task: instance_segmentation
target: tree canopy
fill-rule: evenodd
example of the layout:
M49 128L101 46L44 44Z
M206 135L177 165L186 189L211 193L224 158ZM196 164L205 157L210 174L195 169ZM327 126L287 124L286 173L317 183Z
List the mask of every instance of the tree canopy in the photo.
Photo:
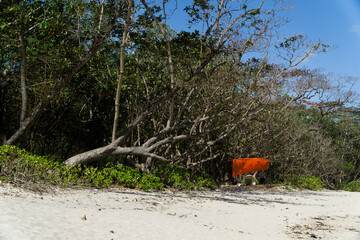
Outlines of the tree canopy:
M328 185L359 179L360 167L358 134L360 130L358 108L350 104L356 97L351 88L352 78L331 76L314 69L301 68L301 63L312 55L325 53L329 46L323 42L315 42L302 35L283 37L279 33L286 22L281 13L287 10L288 4L281 0L237 1L194 0L184 9L174 9L176 1L91 0L83 1L36 0L32 1L1 1L0 6L0 136L3 144L22 146L36 153L57 155L64 159L67 165L84 164L100 161L126 162L146 171L151 171L151 167L161 162L178 165L192 170L208 173L221 182L231 175L231 159L242 157L264 157L272 160L268 179L277 179L292 173L320 176ZM184 21L192 25L194 30L176 32L168 22L174 11L183 11L188 15ZM350 84L344 85L347 79Z

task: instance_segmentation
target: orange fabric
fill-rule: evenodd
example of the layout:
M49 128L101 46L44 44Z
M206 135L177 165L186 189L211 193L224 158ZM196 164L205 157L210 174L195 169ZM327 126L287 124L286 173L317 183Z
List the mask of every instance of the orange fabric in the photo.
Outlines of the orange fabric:
M240 174L241 173L239 173L241 169L245 166L245 161L239 161L242 159L233 159L233 168L232 177L234 177Z
M266 170L268 169L268 165L270 160L261 158L243 158L239 159L233 159L233 169L232 176L234 177L238 175L257 171Z

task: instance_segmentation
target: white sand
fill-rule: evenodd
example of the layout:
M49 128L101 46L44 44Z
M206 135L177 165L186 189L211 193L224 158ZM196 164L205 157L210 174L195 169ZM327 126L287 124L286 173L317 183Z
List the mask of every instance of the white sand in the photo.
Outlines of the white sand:
M203 239L247 239L277 240L290 239L355 239L360 240L360 193L353 193L338 191L324 191L320 192L280 190L254 190L237 188L232 190L182 193L162 192L148 193L132 190L120 189L98 190L93 189L77 190L56 190L55 193L40 194L14 187L8 184L1 184L0 189L0 240L54 239L79 240L87 239L102 240L144 239L148 240L175 239L188 240Z

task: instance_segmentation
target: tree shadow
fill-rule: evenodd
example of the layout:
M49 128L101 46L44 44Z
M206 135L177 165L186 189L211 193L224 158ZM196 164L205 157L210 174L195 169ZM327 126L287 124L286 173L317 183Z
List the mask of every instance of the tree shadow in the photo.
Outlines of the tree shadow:
M254 205L267 206L270 204L277 204L303 206L315 204L312 200L311 204L306 201L310 198L319 202L319 206L323 202L327 201L323 198L331 194L325 192L307 191L283 190L276 189L237 187L233 187L229 188L223 188L213 191L180 191L175 193L168 191L145 192L137 191L133 191L109 190L109 191L121 194L126 194L135 195L143 197L150 197L162 199L165 198L176 200L204 200L226 202L226 203L246 205Z

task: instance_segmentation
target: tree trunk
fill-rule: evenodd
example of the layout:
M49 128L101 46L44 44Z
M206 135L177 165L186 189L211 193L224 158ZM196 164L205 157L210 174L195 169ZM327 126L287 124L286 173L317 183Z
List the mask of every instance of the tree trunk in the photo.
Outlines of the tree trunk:
M107 146L88 151L80 154L78 154L70 158L66 161L66 165L70 166L71 165L83 164L86 163L95 161L101 158L104 158L110 156L114 151L114 147L113 149L112 145L107 145Z
M91 49L87 52L85 54L79 61L75 66L66 73L58 78L54 87L51 91L45 98L41 100L37 106L36 105L24 120L23 120L21 125L12 136L8 139L4 141L4 145L12 145L17 143L26 132L28 130L34 125L41 115L46 107L59 95L62 89L72 78L75 74L79 72L82 68L101 47L106 38L105 36L101 38L95 43ZM110 33L110 29L109 29L106 35Z
M127 15L124 27L121 50L120 55L120 70L118 82L117 87L115 103L115 112L113 124L112 138L112 142L114 142L116 138L117 126L118 126L119 110L119 106L121 89L123 80L124 70L124 61L125 49L127 40L128 30L128 26L130 18L132 6L133 4L133 0L130 0L130 2L128 8Z
M22 101L20 117L20 126L22 125L25 120L27 116L28 102L27 92L26 81L26 70L27 66L26 57L26 47L24 39L24 32L22 29L19 35L19 39L20 57L20 77L21 89Z

